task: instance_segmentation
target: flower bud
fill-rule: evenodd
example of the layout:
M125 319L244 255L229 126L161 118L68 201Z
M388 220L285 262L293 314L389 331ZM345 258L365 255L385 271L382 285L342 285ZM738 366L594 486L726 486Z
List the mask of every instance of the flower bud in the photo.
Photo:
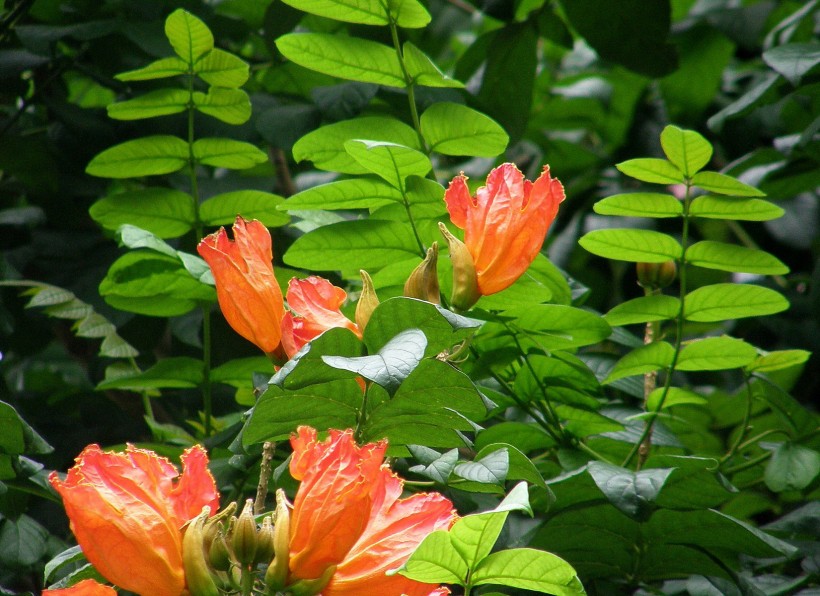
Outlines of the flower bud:
M255 558L255 564L264 563L268 563L273 557L275 553L274 542L274 529L272 521L272 517L269 515L263 519L261 527L258 532L257 540L257 546Z
M650 290L661 289L667 287L674 282L677 274L676 261L670 260L662 263L637 263L636 266L638 280L638 284L643 287Z
M403 295L409 297L424 300L436 304L440 304L440 291L437 270L438 248L437 242L433 242L430 248L428 248L425 259L416 267L407 280L404 286Z
M453 270L453 288L451 300L451 305L458 310L465 311L472 307L481 296L478 285L474 261L466 245L452 234L443 223L439 222L439 228L448 243Z
M360 275L362 279L363 285L362 291L356 306L355 315L355 321L359 328L360 332L363 332L373 312L380 303L375 291L372 280L368 273L364 270L360 270Z
M274 594L285 586L289 569L288 564L290 554L289 550L290 530L290 513L284 492L279 488L276 492L276 506L274 524L274 557L267 569L265 576L265 583L269 594Z
M200 514L188 522L183 538L183 562L187 587L192 596L219 596L219 591L205 556L204 543L204 526L210 514L210 507L205 506Z
M246 567L253 565L255 559L257 546L257 527L255 519L253 515L253 499L248 499L243 508L242 512L237 520L232 533L232 548L235 558L241 565Z
M213 539L210 546L208 558L211 568L218 571L228 571L232 565L231 553L226 541L224 534L220 529Z
M324 571L318 578L306 580L300 580L291 585L286 589L291 596L314 596L320 593L329 583L338 566L332 565L327 568Z

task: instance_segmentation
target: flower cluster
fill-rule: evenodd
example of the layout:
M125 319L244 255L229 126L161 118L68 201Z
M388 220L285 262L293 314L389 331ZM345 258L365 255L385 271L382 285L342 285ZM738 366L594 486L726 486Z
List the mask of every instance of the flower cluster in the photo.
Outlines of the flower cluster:
M218 497L203 448L190 448L182 457L184 471L180 476L168 460L151 452L129 446L125 453L102 452L96 444L86 448L63 481L54 473L49 479L62 498L75 535L86 557L103 577L119 587L143 596L196 596L230 592L238 569L250 570L271 594L279 591L328 596L370 594L443 595L447 589L385 573L400 566L431 531L450 528L456 517L451 501L436 493L418 493L402 499L403 481L384 464L386 441L357 446L352 431L330 431L327 440L319 441L316 430L301 426L291 440L293 451L290 467L292 476L300 482L291 510L279 490L275 517L268 516L259 529L247 504L241 516L226 520L237 509L234 503L217 515ZM114 596L114 589L88 579L64 590L46 590L47 595Z

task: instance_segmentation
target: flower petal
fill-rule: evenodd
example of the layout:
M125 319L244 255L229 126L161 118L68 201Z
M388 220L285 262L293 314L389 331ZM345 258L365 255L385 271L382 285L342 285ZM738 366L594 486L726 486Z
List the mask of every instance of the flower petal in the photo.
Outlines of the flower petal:
M42 596L117 596L116 590L109 586L101 584L92 579L85 579L68 588L56 589L47 589L42 591Z
M473 199L471 198L467 184L467 177L463 173L453 178L444 194L444 198L452 223L461 229L465 229L467 222L469 209L473 206Z

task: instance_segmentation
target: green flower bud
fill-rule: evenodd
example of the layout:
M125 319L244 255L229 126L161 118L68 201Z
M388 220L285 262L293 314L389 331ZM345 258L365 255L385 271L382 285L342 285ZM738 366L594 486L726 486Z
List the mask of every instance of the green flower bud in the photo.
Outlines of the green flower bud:
M440 304L440 290L437 272L438 246L438 242L433 242L430 248L428 248L425 259L416 267L407 280L404 286L403 292L404 296L424 300L436 304Z
M453 288L451 300L451 305L458 310L465 311L472 307L481 296L478 286L478 282L473 258L465 244L451 233L443 223L439 222L439 228L448 243L453 270Z
M210 514L210 507L204 506L200 514L189 522L183 536L183 563L188 591L193 596L219 596L219 590L205 556L204 541L204 526Z
M258 540L257 539L257 527L253 512L253 499L248 499L245 504L242 511L233 528L231 539L232 550L237 561L243 566L247 567L253 565L255 560Z

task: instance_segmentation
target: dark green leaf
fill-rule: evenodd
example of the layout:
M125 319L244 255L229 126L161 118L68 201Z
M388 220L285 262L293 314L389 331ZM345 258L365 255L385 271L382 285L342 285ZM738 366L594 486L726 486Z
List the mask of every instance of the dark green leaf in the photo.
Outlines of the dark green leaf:
M131 224L149 231L161 238L175 238L187 232L194 226L196 215L192 197L186 193L167 188L156 187L120 193L102 198L93 204L89 210L91 217L107 230L114 231L124 224Z
M0 565L7 570L31 567L44 557L47 551L47 542L50 534L42 525L32 518L25 514L15 518L3 517L0 521Z
M144 372L137 371L132 375L103 381L97 385L97 390L120 389L125 389L137 391L160 388L192 388L197 387L201 384L203 377L203 365L202 361L186 357L174 357L161 360Z
M599 461L589 462L587 469L598 487L615 507L626 515L634 519L642 521L647 520L654 509L654 503L673 469L652 469L635 472Z
M157 60L142 68L118 74L115 78L122 81L135 81L159 79L182 75L188 72L188 66L185 61L177 57L170 57Z
M820 63L820 44L816 43L789 43L766 50L762 55L763 59L769 66L789 80L795 87L799 84L803 76Z
M179 113L186 110L189 99L189 93L183 89L173 88L155 90L133 99L119 102L107 106L108 117L119 120L134 120Z
M509 454L506 448L498 449L475 461L461 463L455 466L454 472L460 477L473 482L484 484L494 484L503 486L506 479L509 467Z
M766 466L764 477L766 485L770 490L777 493L792 490L802 490L809 486L820 473L820 453L814 450L795 443L786 442L778 445L774 450L771 458Z
M214 196L203 202L200 206L200 216L202 223L209 226L228 225L233 223L237 215L241 215L246 219L255 219L260 221L268 227L276 227L286 225L291 219L278 208L283 205L285 200L280 196L270 193L254 190L240 190Z
M526 307L516 307L505 312L505 316L513 317L516 325L530 333L537 335L537 342L541 349L550 350L562 350L597 343L610 335L611 331L610 327L600 316L584 310L568 306L543 304Z

